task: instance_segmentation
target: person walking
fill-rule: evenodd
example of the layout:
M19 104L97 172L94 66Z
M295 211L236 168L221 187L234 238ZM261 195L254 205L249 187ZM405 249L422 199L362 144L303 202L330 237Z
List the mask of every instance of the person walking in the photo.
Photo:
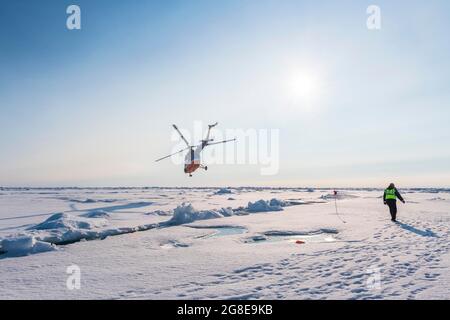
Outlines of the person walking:
M394 185L394 183L391 183L388 188L384 190L383 200L384 204L388 206L390 211L391 217L392 222L396 222L397 210L397 203L396 199L398 198L402 203L405 203L405 201Z

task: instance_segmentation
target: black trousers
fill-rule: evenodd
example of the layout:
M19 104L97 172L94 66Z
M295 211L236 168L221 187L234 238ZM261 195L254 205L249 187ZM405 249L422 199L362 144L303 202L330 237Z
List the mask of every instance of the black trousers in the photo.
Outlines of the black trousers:
M397 207L396 200L391 199L387 199L386 202L389 208L392 220L396 220L397 211Z

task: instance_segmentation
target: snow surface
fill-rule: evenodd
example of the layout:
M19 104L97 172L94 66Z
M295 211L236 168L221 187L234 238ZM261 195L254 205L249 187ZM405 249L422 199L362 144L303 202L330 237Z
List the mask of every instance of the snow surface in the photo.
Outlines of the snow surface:
M283 299L450 299L450 189L418 189L400 190L408 202L404 205L399 202L399 224L390 222L388 211L381 201L382 189L355 189L339 190L337 204L340 215L348 223L344 223L336 216L333 190L302 188L245 188L224 188L231 192L234 200L230 201L216 188L183 189L145 188L75 188L31 189L0 188L0 299L260 299L264 298ZM66 288L67 268L75 264L81 268L81 290L70 290ZM374 287L373 279L380 279Z

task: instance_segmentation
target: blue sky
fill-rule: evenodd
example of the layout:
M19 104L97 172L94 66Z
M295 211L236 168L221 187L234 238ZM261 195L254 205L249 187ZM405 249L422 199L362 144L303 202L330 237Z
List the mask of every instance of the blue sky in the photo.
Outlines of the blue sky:
M446 1L333 1L265 0L105 1L101 0L77 1L47 0L39 1L3 0L0 6L0 146L1 153L0 186L106 186L129 185L198 186L213 185L328 186L383 186L391 180L402 186L450 186L450 108L450 72L448 31L450 27L450 3ZM205 123L219 121L222 129L280 129L280 171L274 176L262 176L257 165L211 165L208 173L202 172L189 179L170 161L155 164L153 160L171 152L173 148L171 123L190 130L197 119ZM82 30L72 31L66 29L66 7L71 4L80 5L82 14ZM381 7L382 30L370 32L366 27L366 9L371 3ZM313 91L300 97L292 89L292 78L313 83Z

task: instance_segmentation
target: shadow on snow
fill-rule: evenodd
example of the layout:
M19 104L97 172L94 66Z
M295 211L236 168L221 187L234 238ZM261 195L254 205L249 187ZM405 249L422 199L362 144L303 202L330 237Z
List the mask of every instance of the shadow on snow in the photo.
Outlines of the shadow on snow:
M422 230L418 229L413 226L409 225L405 223L400 222L396 222L401 228L405 230L416 234L420 236L427 237L437 237L437 236L433 231L429 230Z

